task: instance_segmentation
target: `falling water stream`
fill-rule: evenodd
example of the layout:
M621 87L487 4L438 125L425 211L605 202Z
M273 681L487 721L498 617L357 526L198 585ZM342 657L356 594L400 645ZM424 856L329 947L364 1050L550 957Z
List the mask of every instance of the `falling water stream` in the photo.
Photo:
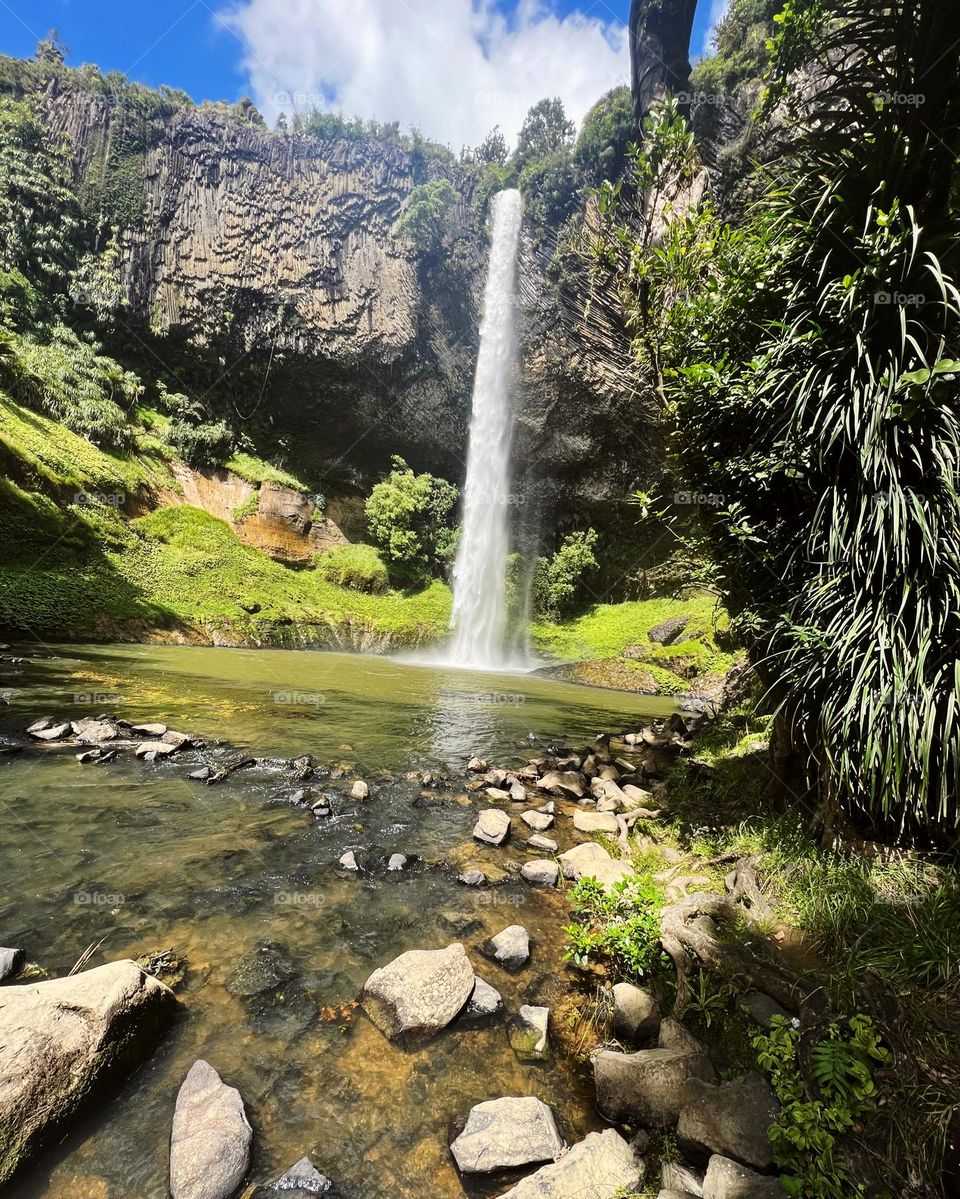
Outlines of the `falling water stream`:
M448 661L462 667L496 669L522 665L508 649L506 567L510 541L510 457L512 422L511 391L516 361L514 295L522 206L520 192L506 189L493 197L491 247L480 335L480 345L473 393L461 537L453 574L452 640L448 649Z

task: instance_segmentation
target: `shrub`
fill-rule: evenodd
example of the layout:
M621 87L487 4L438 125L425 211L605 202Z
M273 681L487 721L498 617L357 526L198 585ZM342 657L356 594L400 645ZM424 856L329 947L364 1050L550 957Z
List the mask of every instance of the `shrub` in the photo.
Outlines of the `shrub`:
M401 457L393 457L390 475L374 487L366 503L366 512L370 534L375 544L383 550L389 564L399 568L401 574L440 574L445 572L454 554L456 538L452 515L459 493L455 485L428 473L416 474Z
M585 182L597 187L604 180L616 181L623 173L628 145L638 139L638 132L630 89L623 86L610 90L591 108L584 119L574 152L574 161Z
M663 964L666 959L660 944L660 911L663 899L662 893L649 877L639 875L618 882L608 894L597 880L591 877L584 878L570 891L569 898L578 920L562 929L566 937L565 958L585 968L593 957L609 958L620 973L630 978L647 975Z
M317 573L327 581L352 590L374 594L384 594L388 589L388 570L375 547L361 543L356 543L334 547L315 556Z
M181 419L175 419L170 422L167 439L180 458L189 465L194 466L223 464L230 454L233 442L233 435L223 421L193 424Z
M409 194L397 226L397 233L411 242L418 254L434 253L452 232L456 195L453 186L445 179L437 179L414 187Z
M556 616L570 610L576 603L582 591L584 576L599 566L593 550L597 541L597 533L593 528L569 534L551 559L539 557L534 578L535 609L540 613Z

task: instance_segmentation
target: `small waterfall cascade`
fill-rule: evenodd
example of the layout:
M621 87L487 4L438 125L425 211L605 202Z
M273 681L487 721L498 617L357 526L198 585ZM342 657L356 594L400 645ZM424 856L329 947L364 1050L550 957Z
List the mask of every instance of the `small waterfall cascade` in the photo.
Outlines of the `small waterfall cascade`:
M474 668L502 669L520 664L507 648L507 561L509 551L511 500L510 459L512 428L512 389L516 366L515 289L522 206L519 190L504 190L492 197L491 243L472 403L461 535L453 573L452 640L447 649L447 661L452 665Z

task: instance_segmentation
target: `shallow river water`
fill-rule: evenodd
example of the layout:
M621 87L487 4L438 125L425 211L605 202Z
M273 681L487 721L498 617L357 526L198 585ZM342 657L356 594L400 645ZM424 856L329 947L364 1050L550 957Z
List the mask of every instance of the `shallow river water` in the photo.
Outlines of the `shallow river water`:
M536 1094L553 1106L569 1140L599 1127L583 1077L571 1060L524 1066L513 1057L503 1025L480 1031L449 1031L413 1052L391 1046L353 1003L367 975L403 951L465 941L478 972L501 991L508 1009L555 994L565 975L560 927L568 915L558 893L533 892L518 879L478 890L455 881L466 862L502 868L525 857L519 805L513 805L514 837L504 849L485 849L470 841L479 798L465 792L463 768L473 752L498 765L517 765L550 743L581 745L600 730L620 731L672 710L672 703L516 675L493 675L344 654L141 646L71 646L40 651L24 669L0 677L11 706L0 708L0 732L19 734L37 716L110 714L134 721L158 720L205 738L208 746L147 765L127 753L108 765L79 765L74 750L46 748L0 759L0 944L18 946L52 975L66 973L89 944L104 940L91 965L169 947L187 961L179 1019L142 1069L5 1190L10 1196L82 1199L160 1199L165 1196L169 1129L177 1089L193 1059L204 1056L243 1095L255 1132L253 1179L266 1183L306 1153L350 1197L458 1196L464 1192L448 1151L450 1126L477 1102L502 1095ZM282 763L239 772L209 788L186 777L196 766L227 760L243 750L259 758L289 759L305 753L345 776L306 784L332 796L334 816L323 822L288 802L298 785ZM534 944L531 964L514 977L475 953L477 942L516 921L528 926ZM451 780L425 798L407 771L438 770ZM423 860L408 873L386 873L386 858L398 850ZM365 871L351 876L336 864L346 849L355 849ZM370 784L370 798L361 804L346 798L353 778ZM479 920L480 927L461 938L444 918ZM573 843L569 821L557 820L561 849Z

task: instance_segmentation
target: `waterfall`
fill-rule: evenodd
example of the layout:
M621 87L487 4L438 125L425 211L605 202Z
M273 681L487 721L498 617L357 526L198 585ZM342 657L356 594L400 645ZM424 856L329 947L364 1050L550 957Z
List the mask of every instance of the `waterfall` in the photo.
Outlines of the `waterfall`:
M512 423L511 392L516 362L514 295L522 206L520 192L507 189L493 196L491 244L472 403L461 535L453 573L452 641L447 655L450 664L478 668L502 668L512 665L507 647L507 606L506 563L509 549L511 500L510 461Z

